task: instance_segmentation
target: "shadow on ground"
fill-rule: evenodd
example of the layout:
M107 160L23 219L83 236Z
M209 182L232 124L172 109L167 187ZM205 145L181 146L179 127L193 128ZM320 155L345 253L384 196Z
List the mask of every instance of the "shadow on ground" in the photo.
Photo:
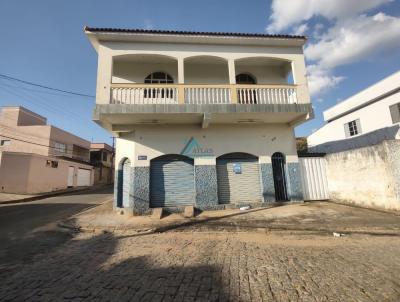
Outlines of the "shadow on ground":
M35 263L28 269L18 273L3 281L0 291L0 300L5 301L40 300L47 300L51 301L67 299L80 301L89 297L95 301L163 301L182 298L201 298L205 301L227 301L223 278L218 267L210 265L189 266L161 264L145 256L123 259L119 262L111 262L109 258L117 252L118 239L111 234L102 234L85 240L72 241L66 250L48 254L47 259Z

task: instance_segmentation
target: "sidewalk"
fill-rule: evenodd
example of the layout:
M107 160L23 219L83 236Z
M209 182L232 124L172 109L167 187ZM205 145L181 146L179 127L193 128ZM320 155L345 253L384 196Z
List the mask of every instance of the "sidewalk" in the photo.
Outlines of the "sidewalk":
M80 213L66 220L62 221L59 225L60 227L87 232L109 232L142 233L160 233L175 229L179 229L187 227L194 227L205 223L222 220L227 220L231 223L230 219L243 215L247 215L268 209L280 207L283 204L273 204L260 208L256 208L243 211L237 208L202 212L194 217L190 218L185 218L182 214L176 213L165 213L161 219L150 215L146 216L133 216L120 214L113 210L112 201L108 201L97 207Z
M86 187L82 187L70 188L63 190L56 191L30 195L28 194L20 194L4 193L0 193L0 205L3 204L19 203L32 201L60 195L78 192L92 190L94 190L103 187L108 186L110 185L95 185L97 186Z
M143 234L162 233L168 231L201 232L252 232L306 235L332 236L336 232L347 235L363 235L400 237L400 217L394 214L336 204L329 202L312 202L301 204L287 204L283 206L276 204L266 207L241 211L237 209L230 209L215 211L205 211L192 218L186 218L179 214L172 214L166 215L161 219L150 216L135 216L123 215L113 211L111 200L96 207L80 213L61 222L58 226L78 231L92 233L114 233L134 236Z

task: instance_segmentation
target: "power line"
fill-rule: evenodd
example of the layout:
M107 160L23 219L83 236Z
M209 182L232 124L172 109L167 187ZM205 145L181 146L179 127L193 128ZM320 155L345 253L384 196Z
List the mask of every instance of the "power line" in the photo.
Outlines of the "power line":
M29 94L25 91L21 91L27 89L24 87L19 87L10 85L0 82L0 87L2 87L6 93L16 96L21 98L21 102L27 102L39 107L53 114L59 115L62 114L63 118L67 118L72 119L80 123L88 119L77 113L71 111L65 107L61 106L61 104L57 104L57 106L53 106L51 102L46 97L33 94ZM17 89L19 93L17 93L16 89ZM46 100L50 102L49 104Z
M38 87L50 90L61 92L73 95L85 97L95 98L95 96L81 93L65 90L60 89L47 86L31 82L16 78L8 76L9 75L0 74L0 77L7 80L14 81L15 81L29 85Z

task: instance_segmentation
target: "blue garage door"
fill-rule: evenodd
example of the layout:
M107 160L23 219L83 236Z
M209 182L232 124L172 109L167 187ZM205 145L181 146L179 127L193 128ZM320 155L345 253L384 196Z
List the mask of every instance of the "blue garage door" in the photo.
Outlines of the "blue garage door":
M193 205L195 201L194 165L193 160L182 156L165 156L151 161L151 207L163 207L174 206Z

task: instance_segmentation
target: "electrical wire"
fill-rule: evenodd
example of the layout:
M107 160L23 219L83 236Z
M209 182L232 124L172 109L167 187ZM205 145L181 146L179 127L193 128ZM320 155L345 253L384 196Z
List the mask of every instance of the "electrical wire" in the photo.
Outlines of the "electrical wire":
M65 90L51 87L35 83L12 77L9 76L4 74L0 74L0 76L1 78L22 83L33 86L39 87L45 89L61 92L77 96L87 97L91 98L95 98L95 96L81 93Z

